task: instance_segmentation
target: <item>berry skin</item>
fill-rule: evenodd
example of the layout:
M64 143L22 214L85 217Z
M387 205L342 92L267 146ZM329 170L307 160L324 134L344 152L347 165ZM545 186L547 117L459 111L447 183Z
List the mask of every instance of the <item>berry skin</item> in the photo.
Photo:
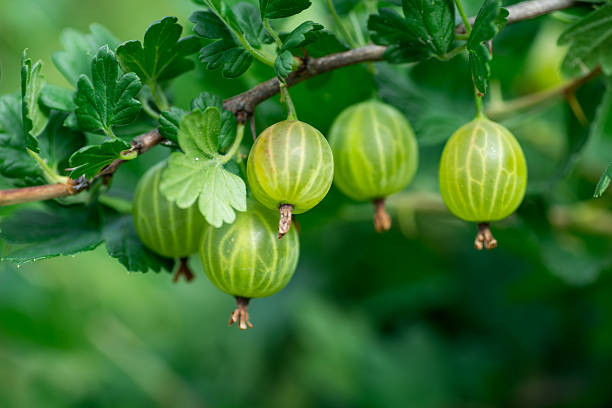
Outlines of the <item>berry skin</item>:
M527 170L523 151L513 135L501 125L482 117L477 118L458 129L448 141L442 154L439 175L440 191L444 202L452 213L463 220L482 223L479 237L485 239L484 243L487 248L488 222L502 219L513 213L520 204L525 194L527 179ZM477 237L476 245L480 250L482 243ZM490 240L495 241L490 235Z
M233 224L225 224L219 228L207 228L202 237L199 252L205 272L213 284L226 293L236 297L238 305L230 320L230 325L238 320L241 330L249 326L247 309L249 299L269 296L283 289L289 282L295 271L299 256L299 238L295 229L290 230L284 240L276 239L276 227L275 214L254 200L249 200L246 212L237 213L237 218Z
M303 122L295 120L287 120L276 123L264 130L259 136L250 151L247 166L247 178L254 197L267 208L281 211L281 219L279 225L279 238L289 229L292 214L299 214L308 211L320 202L328 192L333 179L333 156L327 140L317 129Z
M334 157L335 168L334 183L347 196L360 201L374 201L377 211L375 222L378 231L390 228L390 219L384 209L384 198L405 188L413 178L418 165L418 146L413 132L408 122L402 114L391 106L375 100L371 100L354 105L344 110L335 121L331 129L329 138Z
M207 223L195 205L187 209L182 209L166 199L161 193L159 187L162 172L167 163L162 162L148 170L142 177L136 187L133 205L133 218L135 227L139 237L146 247L163 256L174 258L183 258L197 252L201 235Z

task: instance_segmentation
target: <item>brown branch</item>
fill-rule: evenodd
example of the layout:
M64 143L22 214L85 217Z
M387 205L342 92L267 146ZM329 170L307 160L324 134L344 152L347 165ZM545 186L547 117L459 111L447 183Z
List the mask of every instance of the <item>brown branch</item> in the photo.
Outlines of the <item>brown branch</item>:
M299 70L289 75L286 81L288 87L292 86L318 75L340 68L365 62L381 61L387 47L375 45L367 45L363 47L318 58L304 57L302 65ZM68 184L58 184L0 191L0 206L35 201L64 197L83 191L89 187L88 181L79 180L79 182L72 181ZM253 113L257 105L280 92L280 83L276 77L260 84L249 90L224 101L224 108L230 110L235 114L238 121L245 123ZM550 12L576 6L579 2L564 0L529 0L508 7L509 13L508 24L537 17ZM138 151L139 156L163 140L157 129L147 133L136 137L132 142L132 151ZM118 159L102 170L95 178L109 179L125 161ZM465 33L464 25L460 24L456 26L456 33Z

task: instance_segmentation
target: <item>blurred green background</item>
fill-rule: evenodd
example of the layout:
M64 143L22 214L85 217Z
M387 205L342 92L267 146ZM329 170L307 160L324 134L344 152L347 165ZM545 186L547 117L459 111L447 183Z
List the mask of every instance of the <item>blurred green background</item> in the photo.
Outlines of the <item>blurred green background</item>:
M326 132L337 114L346 107L371 96L375 83L381 97L401 109L412 121L420 144L420 169L410 188L389 200L395 226L387 234L377 235L371 224L371 205L351 202L334 189L318 207L301 217L301 260L293 281L279 294L252 302L251 314L255 329L244 332L226 326L234 301L207 281L196 256L190 261L198 276L192 284L172 284L170 274L129 274L101 248L75 257L53 259L19 267L0 263L0 407L459 407L604 407L612 405L612 254L611 193L596 201L590 199L595 183L610 158L610 135L594 138L563 101L504 119L525 150L530 172L528 196L516 215L493 226L500 248L483 254L471 248L476 227L450 217L437 196L437 167L442 146L453 130L472 117L473 109L467 61L462 56L449 63L430 61L414 67L391 67L377 63L375 79L364 67L350 67L297 86L292 91L300 118ZM166 15L176 15L184 24L195 5L185 0L1 0L0 5L0 93L18 90L18 67L22 50L29 47L31 57L43 60L48 82L68 86L51 63L50 55L60 48L60 33L69 26L85 32L91 22L101 23L122 40L141 39L148 24ZM495 44L493 102L556 86L562 81L557 67L564 51L554 45L565 24L550 16L504 28ZM274 75L267 67L257 65L238 80L226 80L201 68L174 82L171 89L176 105L187 107L192 97L205 90L228 97ZM113 186L113 194L129 198L139 174L169 152L162 147L122 167ZM599 79L580 89L577 97L590 121L605 89ZM283 117L276 97L257 108L258 131ZM320 0L310 10L285 23L294 27L299 20L311 19L333 27ZM471 16L478 10L479 0L466 3Z

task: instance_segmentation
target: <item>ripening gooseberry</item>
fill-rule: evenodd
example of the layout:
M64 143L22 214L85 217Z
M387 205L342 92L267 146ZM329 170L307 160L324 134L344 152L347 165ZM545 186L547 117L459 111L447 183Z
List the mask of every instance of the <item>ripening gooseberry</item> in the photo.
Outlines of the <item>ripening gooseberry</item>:
M183 274L189 281L194 277L186 263L186 258L197 251L201 235L206 223L204 218L195 205L186 209L182 209L166 199L161 193L159 187L162 173L166 166L166 162L161 162L147 171L138 182L135 192L132 211L135 228L139 237L146 247L162 256L181 259L181 264L175 275L175 281Z
M278 230L279 239L289 230L291 223L291 215L303 213L317 205L325 196L330 189L333 178L333 156L327 140L318 130L306 123L296 120L285 120L268 127L258 137L250 151L247 167L247 178L254 197L267 208L280 211Z
M458 129L447 142L442 155L439 174L440 191L444 202L452 213L463 220L479 223L479 231L474 245L478 249L486 248L491 249L498 245L489 229L489 222L502 219L513 213L520 204L525 194L527 179L527 170L523 151L513 135L503 126L483 117L477 118Z
M391 106L375 100L370 100L352 106L344 110L335 121L330 131L329 139L334 157L334 184L346 195L356 200L372 201L376 209L374 219L375 228L379 232L390 229L391 219L384 209L384 198L405 188L413 178L418 164L418 146L413 132L407 120L398 110Z
M229 325L238 322L239 327L244 330L253 325L249 322L248 305L250 299L269 296L283 289L288 283L293 275L297 265L299 254L299 238L295 229L291 229L284 240L277 240L275 214L254 200L249 200L247 204L247 212L238 212L234 224L225 224L219 228L207 228L202 237L199 251L204 269L211 282L222 291L235 297L237 301L237 308L231 315Z

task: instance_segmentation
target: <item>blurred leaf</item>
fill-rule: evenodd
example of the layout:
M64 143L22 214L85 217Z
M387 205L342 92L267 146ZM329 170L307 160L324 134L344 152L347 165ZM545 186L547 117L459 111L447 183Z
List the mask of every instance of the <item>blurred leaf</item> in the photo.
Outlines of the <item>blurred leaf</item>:
M92 24L90 27L90 34L82 34L81 32L71 29L65 30L61 35L60 39L65 51L60 51L53 53L52 60L57 68L71 84L76 85L78 80L81 75L91 76L90 62L95 53L103 46L107 45L111 50L115 50L120 42L104 27L98 24Z
M100 230L100 220L97 209L80 206L73 206L66 208L56 206L41 210L27 210L19 211L8 218L0 220L0 238L11 244L24 244L2 255L1 259L19 264L59 256L73 255L82 252L94 249L102 242L102 236Z
M597 65L601 65L603 72L607 75L612 75L612 24L609 23L612 18L612 3L608 2L591 13L570 26L560 36L558 41L559 45L570 44L570 47L562 65L563 72L570 76L575 76L583 74L587 71L594 69Z
M179 125L182 118L186 113L185 111L179 108L173 106L167 111L161 112L159 120L159 130L161 135L165 138L173 142L178 144L178 136Z
M255 5L245 2L240 2L234 6L231 10L233 14L236 25L242 32L249 43L256 48L261 48L262 44L273 42L273 38L268 33L263 25L259 11Z
M593 196L595 198L600 198L609 186L612 179L612 164L610 164L604 172L601 177L596 186Z
M49 109L53 109L65 112L71 112L75 110L76 106L73 101L74 93L73 91L51 84L45 84L41 90L39 102Z
M121 216L114 213L111 217L107 217L103 232L104 238L109 255L117 259L129 272L147 272L151 270L158 272L165 270L171 272L174 263L173 259L165 258L158 255L146 248L138 236L133 223L132 215Z
M282 47L280 48L280 52L297 48L303 47L316 41L324 27L320 24L310 21L305 21L297 27L284 39Z
M343 15L347 14L355 8L360 2L360 0L333 0L334 6L339 15Z
M64 121L68 115L63 112L52 112L50 116L49 121L44 131L39 138L41 154L46 160L48 165L61 172L68 166L68 159L74 152L83 146L86 142L85 136L80 132L75 131L64 126Z
M113 53L107 46L102 46L92 61L92 79L84 75L79 78L75 100L77 106L76 113L79 125L83 130L90 131L103 130L109 137L115 137L111 127L125 125L133 121L140 111L141 103L135 98L141 87L138 77L133 73L120 75L118 64Z
M24 136L25 134L25 146L29 149L35 152L39 152L37 137L41 133L45 126L48 119L41 109L38 103L39 95L44 84L44 77L41 72L42 66L41 60L33 64L31 59L27 57L27 49L22 53L21 80L22 113Z
M259 0L259 8L263 19L264 18L268 18L272 19L289 17L298 13L310 7L312 1L308 0Z
M120 139L115 139L107 141L100 145L85 146L74 153L70 158L70 165L74 168L70 173L70 177L74 179L84 176L89 179L95 176L103 168L109 165L115 160L121 158L121 153L130 148L130 144Z
M194 35L181 38L182 28L176 17L166 17L153 23L147 30L144 37L144 45L136 40L126 42L117 47L117 59L124 72L135 72L143 83L147 84L154 89L158 84L176 77L194 68L194 62L187 57L198 51L200 47L200 41Z
M488 83L491 72L489 62L492 58L491 52L485 43L491 41L507 21L508 11L501 7L501 0L486 0L480 9L472 28L470 36L467 42L467 47L471 69L475 84L479 91L485 95L488 91Z

